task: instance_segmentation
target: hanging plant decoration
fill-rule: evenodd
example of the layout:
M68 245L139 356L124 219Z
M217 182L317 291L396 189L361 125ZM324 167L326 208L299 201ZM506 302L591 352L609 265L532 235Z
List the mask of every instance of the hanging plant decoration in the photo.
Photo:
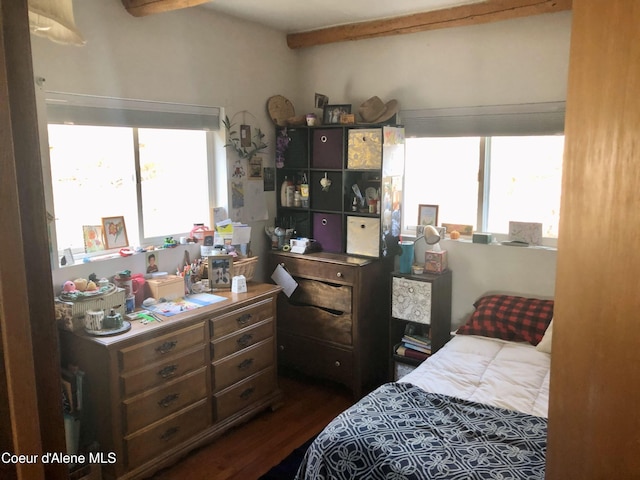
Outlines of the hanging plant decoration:
M265 136L261 131L260 128L254 128L255 132L250 143L241 139L237 130L234 130L234 125L228 117L224 117L223 124L225 126L227 142L224 146L226 148L232 148L240 159L249 160L268 146L263 140Z
M281 129L276 139L276 168L283 168L285 164L285 154L288 148L288 146L291 140L287 132L287 127Z

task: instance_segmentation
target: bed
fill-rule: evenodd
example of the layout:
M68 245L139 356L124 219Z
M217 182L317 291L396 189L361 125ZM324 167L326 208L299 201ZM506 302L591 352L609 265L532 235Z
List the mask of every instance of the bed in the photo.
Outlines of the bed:
M344 479L422 479L426 480L513 479L544 479L553 301L492 294L479 299L469 320L445 346L400 380L382 385L334 419L317 437L307 451L296 476L297 480Z

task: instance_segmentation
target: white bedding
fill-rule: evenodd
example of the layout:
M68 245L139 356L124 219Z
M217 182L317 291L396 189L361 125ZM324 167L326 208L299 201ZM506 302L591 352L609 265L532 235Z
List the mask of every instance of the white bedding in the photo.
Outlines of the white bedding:
M548 414L550 354L537 351L535 347L526 343L517 343L477 336L456 335L446 345L411 372L399 380L399 382L411 383L429 392L445 394L454 397L518 411L546 418Z

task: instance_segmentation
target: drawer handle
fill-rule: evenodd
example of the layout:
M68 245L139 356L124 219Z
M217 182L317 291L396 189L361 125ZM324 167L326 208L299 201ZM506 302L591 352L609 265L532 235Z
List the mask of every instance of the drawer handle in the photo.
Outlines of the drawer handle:
M336 366L334 367L340 367L341 365L340 361L335 361L334 365Z
M245 370L250 367L253 363L253 358L248 358L250 359L246 359L243 361L238 365L238 369L243 370Z
M163 398L162 400L158 401L158 405L163 408L167 408L168 407L178 399L180 395L179 393L173 393L175 394L170 394Z
M324 226L326 226L328 222L326 218L324 218L321 220L321 224Z
M170 365L166 366L157 372L157 374L163 378L167 378L173 376L176 372L178 368L178 364L172 364L174 365Z
M279 348L280 351L284 351L285 350L285 346L284 345L280 345Z
M157 353L163 355L173 350L177 345L178 341L174 340L175 341L169 341L162 344L155 349Z
M250 387L246 389L239 395L242 400L247 400L253 393L255 389L253 388L255 387Z
M361 224L360 228L363 229L367 228L366 227L366 225L365 224Z
M160 440L166 441L171 439L172 437L178 433L179 429L179 427L172 427L168 429L160 436Z
M253 338L253 335L249 334L245 334L237 340L237 343L240 348L244 348L248 346Z
M327 141L327 137L326 135L322 135L320 138L320 139L322 143L326 143Z
M251 319L252 317L252 315L247 313L242 315L237 319L237 323L242 326L246 325Z
M336 274L338 278L342 278L343 276L344 275L340 272L336 272L338 273Z

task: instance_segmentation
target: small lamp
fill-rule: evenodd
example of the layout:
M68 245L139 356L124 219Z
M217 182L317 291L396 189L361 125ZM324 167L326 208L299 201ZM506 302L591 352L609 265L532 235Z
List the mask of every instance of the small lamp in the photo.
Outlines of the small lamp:
M439 243L443 235L440 232L437 228L432 225L425 225L422 235L421 235L415 239L416 244L420 239L424 239L425 243L430 246L432 251L440 251L441 249Z
M49 39L58 43L76 45L81 46L86 44L85 40L77 29L75 25L72 0L28 0L28 4L30 31L35 34Z
M440 234L436 228L432 225L425 226L423 237L425 237L425 242L429 245L437 245L441 239Z

